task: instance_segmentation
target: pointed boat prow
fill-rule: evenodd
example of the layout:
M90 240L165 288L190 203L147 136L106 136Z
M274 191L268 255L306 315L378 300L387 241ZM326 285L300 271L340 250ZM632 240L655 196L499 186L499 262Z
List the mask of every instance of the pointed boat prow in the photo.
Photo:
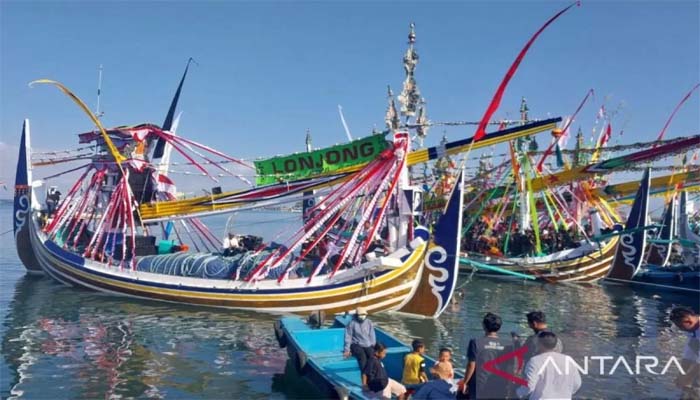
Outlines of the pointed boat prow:
M420 283L416 286L414 294L410 296L407 303L398 311L423 316L437 318L449 305L455 290L459 268L459 259L461 240L464 172L461 172L458 178L448 201L445 211L434 227L423 262L423 269Z
M646 222L648 207L650 176L650 169L647 168L642 179L623 232L620 235L620 241L610 270L606 279L629 281L636 275L643 261L644 249L647 241Z
M23 127L19 150L15 183L13 215L13 226L17 251L20 259L27 270L29 274L43 274L43 271L32 247L29 226L32 216L32 210L37 203L31 186L32 178L30 150L30 129L29 120L25 119Z

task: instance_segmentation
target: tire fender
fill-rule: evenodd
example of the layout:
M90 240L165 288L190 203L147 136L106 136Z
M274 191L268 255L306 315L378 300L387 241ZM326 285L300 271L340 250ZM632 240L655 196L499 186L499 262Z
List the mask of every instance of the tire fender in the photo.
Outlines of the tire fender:
M308 360L306 353L300 350L294 353L294 355L293 360L295 368L299 375L303 375L307 362L307 358Z
M275 321L273 326L274 328L274 334L280 348L285 348L287 345L287 338L285 333L283 329L282 330L282 325L280 321Z

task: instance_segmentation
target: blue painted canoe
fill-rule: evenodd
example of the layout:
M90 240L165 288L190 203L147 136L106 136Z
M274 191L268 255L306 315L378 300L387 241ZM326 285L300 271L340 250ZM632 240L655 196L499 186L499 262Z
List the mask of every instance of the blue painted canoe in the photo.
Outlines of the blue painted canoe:
M368 399L369 393L362 391L361 382L361 374L355 357L343 358L343 346L345 326L351 320L351 316L336 317L332 326L327 328L316 328L299 317L284 317L275 323L275 334L281 346L286 347L291 363L298 374L302 376L312 384L317 387L323 397L329 398L352 399ZM387 346L387 355L382 361L390 378L400 382L402 377L404 356L411 352L411 348L380 328L375 327L376 340ZM426 365L428 369L434 365L436 360L426 356ZM455 380L462 379L462 375L455 371Z

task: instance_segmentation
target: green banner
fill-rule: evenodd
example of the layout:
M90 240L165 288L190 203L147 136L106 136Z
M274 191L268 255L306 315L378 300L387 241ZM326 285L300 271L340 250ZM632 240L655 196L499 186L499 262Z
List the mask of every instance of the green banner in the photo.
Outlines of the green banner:
M307 178L321 174L332 173L350 167L367 163L378 157L381 152L387 148L388 144L383 135L377 134L343 144L309 152L297 153L286 156L279 156L254 162L257 174L256 185L264 185Z

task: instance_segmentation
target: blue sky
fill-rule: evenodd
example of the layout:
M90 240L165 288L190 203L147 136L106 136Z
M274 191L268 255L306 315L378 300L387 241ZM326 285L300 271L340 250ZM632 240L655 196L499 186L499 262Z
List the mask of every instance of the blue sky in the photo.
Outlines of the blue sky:
M13 181L15 153L23 118L30 118L35 146L51 150L77 147L76 133L93 129L87 117L63 95L49 86L28 87L28 82L42 77L62 81L94 108L98 65L105 68L102 95L103 123L110 126L147 122L162 123L169 103L189 56L199 63L191 68L180 103L183 116L178 133L244 159L303 150L305 130L310 128L316 147L346 141L336 106L341 105L354 136L366 135L374 127L383 128L388 83L398 94L403 78L402 60L409 23L415 21L420 62L415 72L419 86L427 101L428 117L433 121L479 120L503 75L526 41L547 19L569 3L556 1L426 2L56 2L9 1L0 1L0 148L2 160L0 180ZM506 92L496 118L517 118L520 98L526 96L533 118L570 115L590 87L597 93L575 122L590 137L596 110L604 101L610 109L620 109L614 121L614 144L654 139L677 103L700 79L700 10L698 1L584 1L550 26L530 50ZM668 138L700 133L700 97L697 92L679 112L667 133ZM448 129L449 140L472 136L474 127ZM435 144L442 135L443 128L433 128L426 143ZM540 147L550 139L541 135Z

